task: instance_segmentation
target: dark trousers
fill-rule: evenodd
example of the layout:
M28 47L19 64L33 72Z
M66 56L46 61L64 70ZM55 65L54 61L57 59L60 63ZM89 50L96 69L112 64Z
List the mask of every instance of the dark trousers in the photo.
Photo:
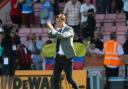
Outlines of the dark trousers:
M97 13L105 14L107 10L108 13L112 12L110 11L111 7L110 9L111 1L112 0L96 0L96 3Z
M125 12L126 20L127 22L128 20L128 12Z
M105 65L105 69L106 79L106 84L107 88L105 89L109 89L109 85L108 80L110 77L114 77L119 76L119 67L115 68L110 68L106 66Z
M34 21L35 23L34 13L30 13L26 14L27 13L22 13L22 21L23 25L24 25L29 28L32 27L30 26L35 24Z
M78 87L75 81L73 80L72 75L72 63L71 59L66 58L65 56L61 56L57 55L56 59L54 60L56 60L54 68L53 76L53 80L54 88L52 89L61 89L59 85L60 81L59 83L60 79L60 76L63 69L64 71L65 72L67 81L72 85L73 89L78 89Z

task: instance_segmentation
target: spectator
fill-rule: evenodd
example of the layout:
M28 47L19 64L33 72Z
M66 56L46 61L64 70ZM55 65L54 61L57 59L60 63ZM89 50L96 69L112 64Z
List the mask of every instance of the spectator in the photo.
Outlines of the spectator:
M21 42L20 37L17 32L18 32L18 28L15 26L13 26L13 28L11 32L12 39L13 43L13 47L15 44L16 48Z
M110 12L109 9L110 11L111 0L96 0L97 13L105 14L106 12Z
M93 57L94 58L102 56L98 54L102 54L103 53L100 49L96 48L95 43L91 42L90 46L88 47L87 52L88 55Z
M121 0L115 0L116 4L115 9L116 9L116 13L118 13L122 12L123 8L123 1Z
M58 16L56 15L60 14L60 10L59 7L60 9L58 0L52 0L52 3L54 12L54 16Z
M95 58L96 57L100 57L102 55L96 55L98 54L102 54L103 50L103 42L101 40L101 36L99 31L97 29L94 33L94 37L91 41L90 47L88 49L88 54Z
M116 13L116 0L111 0L110 7L110 12L108 13Z
M12 27L9 25L3 25L3 27L2 27L4 31L4 33L5 35L3 40L2 41L1 45L4 49L4 56L3 60L2 73L2 83L1 87L3 87L0 89L6 89L7 86L6 86L8 82L8 89L11 89L12 87L13 81L13 77L15 73L16 65L16 61L15 57L13 53L13 43L12 38L10 34L11 34Z
M64 14L66 15L67 19L67 24L73 28L75 33L75 35L76 33L79 38L80 34L80 7L81 3L77 0L69 0L66 4L64 8Z
M38 40L36 34L32 34L30 38L30 40L28 44L28 49L32 54L32 59L35 69L42 69L42 65L43 59L41 56L41 52L43 43L41 40Z
M52 3L53 4L52 0L41 0L42 5L40 15L41 21L41 25L44 25L42 26L46 25L46 21L49 20L53 23L51 24L54 24L54 14L53 9L54 11L53 7Z
M3 29L0 27L0 66L2 66L3 53L3 49L4 49L1 45L4 35ZM0 77L2 75L1 68L0 69Z
M100 49L98 50L103 51L103 42L101 40L101 36L99 31L95 31L94 34L94 39L92 39L92 43L96 44L95 45L95 48Z
M21 7L21 2L20 4L19 0L10 0L11 7L10 14L11 19L12 23L17 25L17 27L19 27L20 29L22 21Z
M103 13L101 10L102 9L101 7L102 7L102 2L103 0L96 0L96 10L97 10L97 14L99 14L99 13ZM104 13L105 13L105 12Z
M36 53L32 55L33 68L33 69L42 70L43 68L43 60L42 56L38 53Z
M128 25L128 0L123 0L124 4L123 9L125 13L126 19L126 25Z
M82 4L80 9L81 13L81 24L82 34L83 38L88 38L89 37L93 38L94 36L94 32L96 24L95 17L96 10L94 5L90 3L90 0L84 0L84 3Z
M18 61L17 65L17 69L26 70L32 69L31 68L32 61L31 56L31 55L30 51L22 44L20 44L18 49L17 50L17 57Z
M35 20L34 19L34 6L33 6L36 1L37 0L22 0L22 19L23 25L25 25L27 27L31 27L31 25L33 25Z
M31 53L34 53L36 49L41 50L42 50L42 46L43 44L42 40L38 40L36 34L34 33L32 34L30 34L29 44L27 48L29 48L27 49L31 51ZM36 47L35 48L35 46L36 46Z

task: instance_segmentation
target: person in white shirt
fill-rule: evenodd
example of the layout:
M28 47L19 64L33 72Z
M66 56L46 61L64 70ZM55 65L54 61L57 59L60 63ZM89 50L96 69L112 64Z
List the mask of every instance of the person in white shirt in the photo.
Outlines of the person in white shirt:
M123 9L125 13L126 19L126 25L128 25L128 0L123 0L124 4Z
M63 12L66 16L67 20L67 24L72 27L77 37L78 36L79 38L80 34L80 9L81 3L77 0L69 0L66 4L64 8L64 11Z
M94 5L90 3L92 2L89 0L84 0L84 2L81 6L80 10L81 14L81 26L83 37L83 38L94 37L94 32L96 24L95 17L96 10Z
M87 22L87 20L88 16L93 14L94 16L96 12L96 9L94 5L90 3L92 1L88 0L84 0L84 2L81 6L80 8L81 16L81 24L83 22ZM90 12L88 12L89 9L93 9L94 11L94 13Z

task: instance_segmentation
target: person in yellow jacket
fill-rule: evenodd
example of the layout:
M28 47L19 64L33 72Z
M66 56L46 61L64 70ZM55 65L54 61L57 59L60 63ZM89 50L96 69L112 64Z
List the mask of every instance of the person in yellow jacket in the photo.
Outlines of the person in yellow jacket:
M110 35L110 40L106 41L104 44L104 60L105 70L107 81L108 84L108 79L109 77L118 76L119 74L119 67L122 63L121 56L124 54L122 46L118 43L117 39L117 35L116 32L111 32Z

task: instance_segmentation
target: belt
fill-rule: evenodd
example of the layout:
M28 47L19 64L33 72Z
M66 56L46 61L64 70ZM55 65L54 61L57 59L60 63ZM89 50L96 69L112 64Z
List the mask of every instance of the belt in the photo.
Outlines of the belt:
M67 56L63 55L57 54L58 57L65 57Z
M64 55L57 54L56 56L61 58L65 58L71 60L72 60L72 58L68 58Z

